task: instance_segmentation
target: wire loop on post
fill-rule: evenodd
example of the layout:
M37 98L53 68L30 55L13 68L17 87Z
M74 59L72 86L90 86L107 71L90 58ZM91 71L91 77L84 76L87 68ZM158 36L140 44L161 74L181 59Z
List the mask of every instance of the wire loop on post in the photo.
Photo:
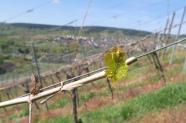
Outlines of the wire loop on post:
M62 92L63 89L62 89L64 85L64 82L60 82L61 84L61 86L58 92L46 98L42 101L40 103L42 104L48 100L49 99L61 92Z
M61 83L60 81L61 85L60 92L62 92L62 89L64 85L64 84L63 80Z

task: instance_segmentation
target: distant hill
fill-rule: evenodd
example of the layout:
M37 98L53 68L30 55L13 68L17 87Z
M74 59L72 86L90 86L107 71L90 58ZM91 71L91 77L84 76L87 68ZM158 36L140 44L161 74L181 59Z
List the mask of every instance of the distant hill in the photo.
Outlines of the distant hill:
M151 34L151 32L145 31L136 30L132 29L124 29L120 28L108 27L94 26L90 27L92 26L88 27L83 27L88 30L83 32L88 34L91 33L100 33L105 31L109 33L113 33L117 31L120 32L121 32L126 35L135 36L145 36L149 34Z
M119 28L110 27L94 26L85 26L83 32L81 32L85 35L91 35L93 32L96 36L96 34L107 33L108 35L118 32L116 33L120 33L121 34L117 37L120 37L121 35L136 36L143 36L141 37L151 34L151 32L140 30L129 29ZM62 30L70 31L79 30L80 28L81 27L65 26L55 25L41 24L25 23L12 23L6 24L0 23L0 27L2 25L8 26L19 27L31 29L42 29L40 30L47 29L51 29L58 28ZM186 35L180 35L180 37L186 37Z
M43 24L39 24L25 23L10 23L12 24L8 24L13 26L15 27L19 27L32 28L36 28L43 29L46 28L44 29L51 28L55 28L60 26L54 25L49 25Z
M116 32L124 35L135 36L144 36L152 33L150 32L137 30L131 29L126 29L110 27L93 26L87 26L85 27L84 28L83 33L86 35L93 33L102 33L104 32L110 34L116 33ZM67 30L69 31L76 30L80 29L80 27L66 26L53 25L41 24L24 23L10 23L12 24L8 24L15 27L21 27L33 29L46 29L57 28L61 28L63 30Z

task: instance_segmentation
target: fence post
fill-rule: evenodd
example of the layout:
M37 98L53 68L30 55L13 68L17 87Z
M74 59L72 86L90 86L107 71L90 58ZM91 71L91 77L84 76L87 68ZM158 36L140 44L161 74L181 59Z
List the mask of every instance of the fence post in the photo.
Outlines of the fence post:
M186 6L185 6L181 20L180 24L181 23L179 26L179 29L175 39L175 43L177 41L180 34L181 29L184 17L186 9ZM171 56L169 63L170 64L172 64L174 55L176 48L177 44L176 43L173 47L172 53Z
M42 79L46 86L47 86L47 83L45 77L42 77Z
M163 79L166 84L166 78L165 80L164 72L158 57L156 52L153 52L152 55L153 55L155 60L154 61L158 63L156 63L159 70L162 78L163 78Z
M11 88L14 88L15 95L17 98L18 95L16 85L13 87ZM15 78L14 73L12 72L13 83L17 82L15 80Z
M186 57L185 60L183 68L183 72L185 72L186 70Z
M72 108L73 113L73 117L74 123L78 123L77 110L77 106L76 97L77 99L76 94L76 90L77 92L76 88L74 89L72 89L72 104L73 110Z
M38 76L39 78L39 82L41 87L43 87L41 78L40 73L39 67L37 61L36 54L35 53L34 42L32 40L32 47L33 55L36 67ZM46 110L48 110L48 106L46 101L45 104Z
M29 123L32 123L32 102L30 102L29 105Z
M38 65L36 55L34 46L34 42L32 40L32 47L33 55L36 67L38 76L39 78L39 82L41 87L43 87L41 78L40 74L40 70Z
M168 17L166 23L165 27L164 32L161 39L162 41L165 37L165 35L169 21L169 19ZM161 56L161 49L159 52L159 56ZM161 46L162 48L162 45Z
M0 93L0 102L2 102L1 95ZM3 108L5 112L7 111L5 106L4 108Z
M112 88L110 82L110 81L107 77L107 80L106 80L111 94L112 99L112 101L114 97Z
M175 11L172 16L172 18L169 28L166 41L165 44L166 46L168 42L168 40L169 40L172 27L173 21L174 21L175 13ZM166 49L165 47L163 54L163 60L165 57Z
M55 83L52 77L52 73L50 76L50 79L52 82L53 85Z
M68 57L70 65L71 63L70 52L69 47L69 43L68 39L66 40L68 53L69 54Z

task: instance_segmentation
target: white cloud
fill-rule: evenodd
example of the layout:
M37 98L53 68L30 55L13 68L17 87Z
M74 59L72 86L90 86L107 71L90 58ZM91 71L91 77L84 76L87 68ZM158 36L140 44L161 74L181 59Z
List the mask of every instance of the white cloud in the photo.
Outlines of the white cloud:
M52 0L53 3L60 3L60 0Z

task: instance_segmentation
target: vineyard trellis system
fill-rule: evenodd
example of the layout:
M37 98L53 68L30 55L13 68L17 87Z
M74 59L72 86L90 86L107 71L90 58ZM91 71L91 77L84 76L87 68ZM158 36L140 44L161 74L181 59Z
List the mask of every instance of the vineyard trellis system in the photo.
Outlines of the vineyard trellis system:
M145 41L146 39L154 34L160 33L160 32L164 30L173 28L178 26L179 25L186 23L186 22L184 22L171 26L168 28L165 27L165 28L158 31L154 33L148 35L143 38L143 39L135 41L131 43L124 45L125 44L120 45L120 47L124 47L124 49L129 46L131 46L135 45L139 43L141 43L141 41ZM65 68L61 68L56 71L53 71L45 73L42 76L42 78L53 75L54 74L58 79L60 82L60 79L58 75L57 74L62 71L64 71L63 69ZM12 83L6 86L5 84L4 87L1 88L1 90L7 89L14 86L18 84L26 81L26 84L29 80L29 77L25 78L24 78L22 82L20 81L17 83L12 84ZM85 64L89 64L96 61L97 60L102 56L103 56L103 53L102 53L89 57L94 59L93 60L89 60L86 62L82 64ZM89 59L90 58L87 58L83 59L83 60L78 63L77 64L79 65L83 63L81 62L83 61L87 61L84 59ZM9 100L10 98L10 96L8 92L6 91L8 93L6 93L8 97ZM42 92L45 88L46 89L50 87L52 87L53 86L49 86L49 87L43 88ZM55 86L59 85L57 84L53 85ZM28 91L26 95L29 95ZM69 68L72 66L68 66L66 68L70 67ZM86 74L87 75L90 73ZM65 80L68 81L70 80ZM178 41L177 43L179 43ZM169 46L168 44L167 46ZM83 74L82 76L84 76ZM73 78L72 80L74 80Z
M105 67L82 75L79 75L70 79L56 83L53 82L52 77L51 79L53 84L44 88L40 89L41 92L35 95L28 93L26 94L11 100L3 102L0 103L0 108L4 108L5 112L6 111L5 107L7 106L14 105L22 103L29 103L29 122L31 123L32 108L32 104L35 101L44 97L47 97L40 103L44 103L45 102L52 97L61 92L65 90L70 90L83 86L83 85L106 77L105 75L105 71L102 71L103 70L107 68ZM165 28L156 32L146 36L146 37L141 40L136 41L128 44L126 45L119 45L122 47L132 46L137 44L138 43L142 43L139 41L144 41L151 36L156 34L159 33L164 30L165 31L169 29L168 36L164 39L166 43L166 46L162 47L158 49L147 52L141 55L135 57L131 57L126 60L126 63L129 65L138 60L139 58L150 54L152 57L157 67L160 71L163 71L160 63L159 62L156 52L157 51L164 49L165 49L164 52L165 55L166 48L176 44L182 42L186 40L186 38L181 40L177 41L177 37L175 42L167 45L167 42L168 42L171 29L178 26L183 24L186 23L186 21L184 22L183 23L183 19L180 24L177 24L172 26L174 18L175 13L173 13L172 21L169 28L165 27ZM64 70L64 68L60 68L60 69L56 71L50 71L50 73L46 74L43 75L42 78L45 84L45 77L53 75L55 75L59 82L61 80L59 76L59 72L60 70L60 72ZM10 89L9 88L21 83L25 83L24 82L29 80L28 76L27 78L25 78L21 81L17 83L6 85L4 86L6 87L0 88L0 90ZM86 12L82 25L81 30L80 28L79 35L80 35L88 11L91 1L92 0L90 0L89 5ZM23 14L33 11L36 8L34 8L12 18L5 20L5 22ZM74 80L79 79L81 77L85 76L87 75L91 75L86 78L75 81ZM184 71L186 68L186 60L185 58ZM66 84L64 83L67 82L72 81L73 79L74 82L73 82ZM98 55L99 57L103 56L104 53ZM10 96L9 93L6 93L9 98L10 100ZM50 88L53 87L55 88L53 88L49 90L45 90ZM115 19L115 17L123 15L123 14L120 15L114 16ZM110 85L110 84L107 78L108 85ZM97 73L95 72L101 71L103 72L101 72ZM94 62L98 59L95 60L94 58L93 62ZM42 5L49 4L47 3L46 3ZM97 74L92 75L93 73L95 73ZM165 33L164 31L164 35L165 37ZM71 67L73 66L69 66L69 68ZM111 88L111 86L108 87ZM111 89L110 89L111 91L113 90ZM60 86L58 87L55 86ZM112 96L113 98L113 93ZM1 102L1 98L0 100Z
M29 103L30 115L31 116L32 104L35 100L48 96L50 96L46 98L40 103L44 103L45 102L53 96L58 93L64 90L71 90L73 89L75 94L75 90L74 89L83 85L86 83L88 83L105 77L105 75L104 71L98 73L88 77L84 79L79 80L72 83L66 84L64 84L65 82L78 79L83 76L91 74L101 70L103 70L107 67L105 67L98 70L91 72L86 73L88 74L79 75L70 79L67 77L68 80L63 81L55 84L50 85L39 90L45 92L42 92L37 95L33 95L29 93L26 94L22 96L12 100L0 103L0 107L3 107L6 112L5 106L7 106L22 103ZM180 24L173 25L173 21L175 13L173 13L173 15L171 23L169 27L170 28L167 28L167 23L165 28L158 31L154 33L150 34L146 36L142 39L128 44L126 45L119 45L125 49L128 46L132 46L137 44L140 43L144 43L141 41L144 41L151 36L151 38L155 38L155 35L159 33L158 41L160 38L160 32L163 31L164 31L163 37L162 40L167 44L168 41L170 37L169 37L171 29L175 27L180 26L185 23L186 23L186 21L183 22L183 19ZM157 56L156 51L163 49L181 42L185 40L186 39L184 39L171 44L170 44L158 49L147 52L147 44L144 50L146 53L143 54L136 57L132 57L126 60L127 64L130 64L136 61L137 61L138 58L151 54L152 57L155 65L157 69L161 72L161 74L165 82L165 79L161 65ZM52 75L55 75L59 82L60 80L59 74L62 70L64 73L64 68L61 68L56 71L49 72L48 74L44 74L42 77L42 78L45 84L45 77ZM0 89L2 90L7 89L17 84L22 83L20 82L9 85L4 85L6 86ZM94 62L100 58L105 53L100 53L99 55L95 55L97 58L90 62ZM110 90L112 94L112 98L113 98L113 94L112 89L110 85L110 83L107 78L107 82ZM165 31L168 29L168 36L165 36ZM8 92L6 90L6 93L8 97L9 100L10 98L10 96ZM43 91L47 89L52 87L54 87L56 88L54 88L46 91ZM25 79L27 79L22 82L30 80L28 78L23 78ZM81 63L77 65L81 66L82 65L79 65L84 63L79 62ZM30 116L29 119L30 123L31 122L31 118ZM69 66L69 68L70 70L72 66ZM90 64L88 62L84 64L88 64ZM67 76L69 75L66 72ZM165 55L165 51L164 49L164 53ZM54 86L58 86L60 87L56 87ZM61 85L61 86L58 85L62 84Z
M82 79L75 81L72 83L64 84L65 81L62 81L56 84L52 85L53 86L59 84L61 84L61 86L57 87L54 88L46 91L41 92L35 95L32 94L18 98L3 102L0 103L0 108L1 108L13 105L24 103L29 103L29 121L31 122L32 104L35 101L44 97L47 97L48 95L48 98L44 99L41 103L45 102L53 96L65 90L71 90L82 86L88 83L93 82L95 81L106 77L105 72L106 71L102 71L98 73L97 73ZM170 44L158 49L143 54L135 57L131 57L126 60L126 64L129 65L137 61L139 58L155 52L171 46L184 41L186 40L186 38L183 39ZM106 68L104 68L99 69L102 70ZM90 71L89 74L91 73ZM85 74L86 75L89 73ZM73 77L72 80L74 79ZM50 85L49 87L51 87Z
M183 22L173 25L169 25L171 26L167 28L167 25L165 28L161 29L160 30L155 32L155 33L150 34L144 37L143 39L135 41L131 43L129 43L125 45L123 44L118 46L122 47L126 48L126 47L135 45L142 42L143 41L144 41L151 36L159 33L163 31L166 31L168 28L169 30L178 26L186 23L186 21L181 21ZM0 88L0 90L6 89L16 85L19 83L23 83L29 81L30 77L23 77L21 81L20 79L18 83L12 83L14 84L10 83L12 84L9 83L9 85L4 85L4 87ZM41 76L43 77L41 78L49 76L53 74L55 74L61 71L59 70L55 71L48 71L47 73L43 73ZM100 57L104 54L102 53L95 55L95 57ZM163 40L167 41L168 36L163 35L167 38L163 38ZM63 69L65 68L61 68L59 69ZM83 59L84 61L86 60L84 59ZM93 59L95 60L94 57ZM80 61L79 63L81 63Z

